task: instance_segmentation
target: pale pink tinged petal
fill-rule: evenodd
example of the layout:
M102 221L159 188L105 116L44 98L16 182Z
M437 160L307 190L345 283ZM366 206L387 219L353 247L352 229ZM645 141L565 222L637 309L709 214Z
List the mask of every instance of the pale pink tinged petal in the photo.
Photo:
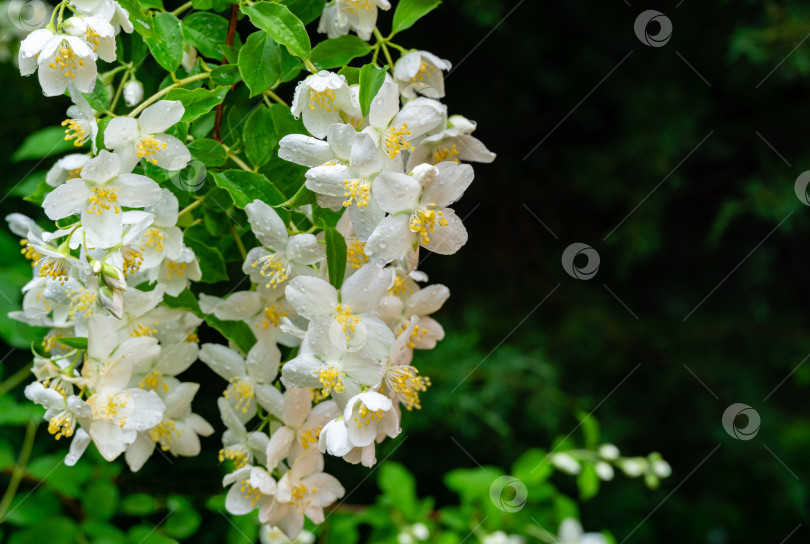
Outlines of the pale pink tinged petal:
M421 317L418 322L418 326L427 331L422 334L420 334L414 342L414 347L418 349L432 349L436 347L437 342L443 339L445 335L444 329L442 327L437 321L429 317Z
M276 490L276 482L268 473L268 472L260 468L254 468L251 470L249 482L251 486L257 489L266 496L275 494Z
M293 465L290 471L290 477L293 482L304 478L314 473L321 472L324 467L324 459L321 453L316 448L311 448L304 453L301 457L299 457Z
M146 108L140 115L138 120L142 134L156 134L163 133L169 128L179 122L185 112L184 107L180 101L164 100Z
M377 201L382 209L390 213L394 213L413 210L417 207L422 189L421 185L412 177L404 174L396 173L383 173L374 180L372 187L374 197Z
M273 433L267 446L266 451L266 465L269 471L275 469L282 460L287 457L291 446L295 438L295 432L288 427L282 426Z

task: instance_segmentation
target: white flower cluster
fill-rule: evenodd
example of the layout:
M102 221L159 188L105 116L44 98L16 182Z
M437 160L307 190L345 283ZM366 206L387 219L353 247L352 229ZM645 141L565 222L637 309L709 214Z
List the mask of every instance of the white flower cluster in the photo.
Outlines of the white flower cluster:
M411 365L414 349L432 349L445 334L440 324L430 317L450 296L444 285L419 286L428 279L417 267L420 246L441 254L454 254L467 240L466 229L449 206L458 200L473 180L473 168L461 160L492 161L495 156L470 134L476 125L460 116L447 118L446 107L435 99L416 95L423 78L436 99L444 95L441 68L450 64L422 51L405 54L377 92L365 117L361 114L357 86L349 86L343 76L324 71L308 76L296 89L292 109L312 136L293 134L281 139L279 156L308 168L305 186L317 195L318 206L338 211L347 207L337 227L348 245L345 279L338 289L330 283L323 241L311 233L291 233L275 209L258 199L245 207L252 230L261 246L249 250L242 269L256 287L221 298L203 295L200 306L220 319L245 321L254 329L258 341L247 355L217 344L203 344L199 358L230 383L218 403L227 427L220 458L233 460L237 470L223 479L230 487L226 507L236 515L259 509L259 519L293 537L302 529L304 514L317 524L323 519L323 508L345 493L338 480L323 472L323 452L370 467L376 463L375 444L399 434L402 409L420 408L420 395L431 383ZM269 430L248 432L246 424L257 414L268 414ZM296 349L296 355L282 364L278 344ZM273 385L279 372L284 394ZM422 66L413 71L414 59Z
M198 342L194 330L203 321L190 312L160 305L165 294L176 296L201 275L194 252L184 245L182 231L176 226L179 210L177 198L150 178L132 172L141 160L173 171L185 167L191 157L184 143L164 132L181 120L185 109L180 102L163 100L143 109L139 117L114 117L104 131L105 150L96 149L97 115L82 93L92 92L97 80L96 59L114 61L116 26L132 32L127 12L115 0L71 0L69 8L75 15L63 22L53 25L33 32L22 42L18 56L22 75L37 72L45 96L61 95L67 88L73 103L63 124L67 139L79 146L92 141L92 154L70 154L57 161L45 177L51 189L43 201L44 213L57 224L52 232L43 231L33 220L17 212L6 217L12 231L22 238L23 253L32 263L34 277L24 288L23 310L11 316L26 324L49 329L41 346L35 346L33 371L37 380L26 387L26 397L45 407L49 432L57 438L73 437L66 463L72 466L92 441L105 459L113 460L123 453L132 470L138 470L157 447L174 455L193 456L200 452L199 435L209 436L214 429L190 408L199 384L179 381L176 377L198 359ZM151 285L150 291L135 288L141 284Z
M257 509L269 535L280 530L292 539L301 533L305 516L317 524L324 519L324 509L345 494L339 480L324 472L324 452L369 467L376 463L375 445L399 434L402 411L417 408L430 382L412 365L413 349L432 349L445 333L432 316L450 296L444 285L424 285L428 277L417 269L420 248L451 255L467 242L467 230L452 208L473 180L473 168L464 161L491 162L495 157L473 134L475 123L461 116L450 116L441 101L448 62L422 50L404 53L377 90L366 115L360 106L358 85L349 85L344 76L326 71L311 74L296 87L291 114L302 118L309 135L291 134L280 140L279 157L307 167L305 185L321 207L344 212L335 229L345 239L345 270L329 270L325 237L310 205L298 208L314 226L304 233L267 203L257 199L244 207L250 227L260 245L247 252L242 268L252 287L223 298L199 294L199 309L223 322L246 322L256 339L247 353L236 344L199 344L195 331L204 320L190 311L167 306L163 296L177 297L202 276L197 256L184 243L178 218L197 204L180 211L176 196L145 175L131 173L139 164L173 171L184 168L192 158L183 141L165 133L185 115L182 103L151 97L127 116L112 115L103 132L104 149L97 149L98 116L83 95L96 86L96 59L114 60L116 26L132 31L126 12L113 0L70 0L72 18L32 33L22 43L19 59L23 76L38 70L43 92L52 97L68 90L74 105L67 111L66 138L81 146L90 141L92 153L64 156L48 171L44 213L57 224L51 233L44 231L31 219L16 213L7 218L33 265L34 277L24 288L23 310L13 315L21 322L50 329L41 346L35 346L34 381L25 394L47 409L45 417L55 438L74 437L66 462L73 465L91 441L108 461L124 453L131 470L138 470L158 446L174 455L193 456L200 452L199 437L213 434L213 428L190 408L199 384L182 382L176 377L199 358L228 383L217 405L226 428L219 461L229 461L235 469L224 477L227 511L243 515ZM366 39L375 28L377 8L389 9L388 1L356 3L337 0L327 5L320 26L332 36L353 30ZM129 107L143 100L143 87L134 80L122 92Z

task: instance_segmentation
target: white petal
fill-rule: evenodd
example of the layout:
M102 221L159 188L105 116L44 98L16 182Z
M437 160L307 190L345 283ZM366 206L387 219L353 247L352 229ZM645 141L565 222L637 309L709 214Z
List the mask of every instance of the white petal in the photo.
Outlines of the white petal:
M418 182L412 177L404 174L396 173L383 173L374 180L372 188L374 197L384 211L391 213L414 210L417 207L422 188Z
M140 128L142 134L154 134L163 133L169 128L179 122L185 112L184 107L180 101L163 100L155 104L144 109L140 115L138 121Z

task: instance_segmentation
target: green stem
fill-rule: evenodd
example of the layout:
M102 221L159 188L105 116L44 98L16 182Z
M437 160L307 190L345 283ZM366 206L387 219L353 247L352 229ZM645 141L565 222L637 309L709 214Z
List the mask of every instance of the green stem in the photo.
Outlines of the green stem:
M140 113L144 109L161 98L163 96L172 90L192 82L208 78L210 78L210 73L202 73L179 80L175 83L170 85L159 91L143 102L140 105L127 115L127 117L133 117Z
M184 215L190 212L196 208L203 203L203 199L199 199L182 209L178 214L178 219Z
M3 395L17 386L31 373L31 368L29 365L25 365L1 383L0 384L0 396Z
M170 13L173 14L171 15L177 16L184 11L189 8L192 7L192 2L190 1L183 4Z
M236 230L235 225L232 224L231 227L232 233L243 260L247 257L247 252L245 247L241 239Z
M377 28L375 27L373 31L374 35L381 47L388 63L390 68L393 69L394 63L391 56L386 44L385 38L381 34Z
M304 59L303 62L309 71L314 74L319 72L319 69L308 59Z
M286 107L289 107L287 103L284 100L271 90L268 90L263 93L270 97L276 102Z
M21 451L16 465L13 470L9 485L5 493L0 501L0 522L5 521L6 514L16 493L19 485L24 475L27 464L31 453L38 424L29 421L26 428L26 433Z
M129 69L124 74L120 82L110 106L110 111L114 112L116 107L127 81L132 73Z

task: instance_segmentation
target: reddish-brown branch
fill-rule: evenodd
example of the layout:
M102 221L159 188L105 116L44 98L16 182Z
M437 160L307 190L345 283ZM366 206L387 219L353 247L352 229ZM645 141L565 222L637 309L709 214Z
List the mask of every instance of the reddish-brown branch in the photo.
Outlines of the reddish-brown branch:
M229 23L225 44L225 45L229 47L233 45L239 8L238 4L231 4ZM213 131L213 138L216 140L221 142L221 127L223 111L223 104L221 103L216 106L215 123ZM222 64L226 64L228 62L226 57L223 55Z

